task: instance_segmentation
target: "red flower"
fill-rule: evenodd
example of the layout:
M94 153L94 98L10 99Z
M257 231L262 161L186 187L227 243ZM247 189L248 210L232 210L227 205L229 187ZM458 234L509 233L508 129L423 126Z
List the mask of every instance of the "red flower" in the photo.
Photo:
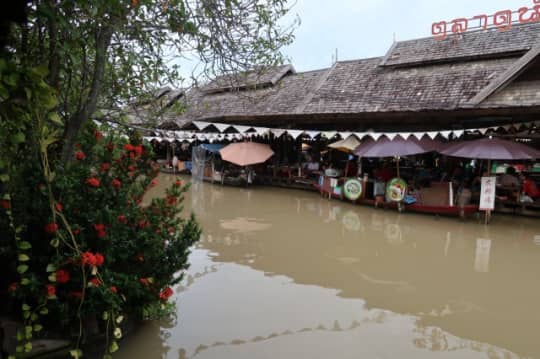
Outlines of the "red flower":
M103 255L99 253L97 253L94 255L96 266L100 266L104 264L105 259Z
M105 162L101 164L101 172L103 172L103 173L108 171L110 167L110 163Z
M183 185L183 182L181 180L177 180L174 185L178 187L179 187Z
M139 282L142 284L146 286L148 286L150 283L148 279L146 278L141 278L140 277Z
M71 297L78 298L82 298L82 292L80 291L73 291L69 293L70 298Z
M169 287L166 288L160 292L159 297L161 300L166 301L173 295L173 292L171 288Z
M143 219L139 220L138 224L139 228L143 229L147 227L149 225L148 221L147 221Z
M94 224L93 226L95 230L98 237L99 238L103 238L106 236L105 225L100 223L101 224Z
M137 145L139 146L135 146L134 149L135 153L140 156L141 155L143 154L143 149L142 145Z
M0 203L1 207L5 209L6 210L10 209L11 207L11 202L8 200L1 200Z
M157 180L155 179L154 178L151 182L151 186L153 187L157 186Z
M114 144L111 142L109 142L106 146L107 150L110 152L112 152L114 149Z
M55 296L56 292L56 287L53 285L49 285L51 284L47 285L46 284L47 296L49 297L51 297Z
M18 288L19 284L16 282L14 282L10 284L8 288L8 292L12 293L15 292Z
M56 279L57 283L63 284L67 283L70 279L70 276L68 272L64 270L58 270L56 273Z
M176 205L177 201L177 198L173 196L167 196L166 199L167 204L170 205Z
M111 183L113 187L117 190L121 187L121 181L117 179L113 179Z
M73 146L76 148L81 148L81 144L79 143L77 143Z
M99 142L103 136L103 134L98 130L97 129L94 133L95 138L97 142Z
M131 172L135 171L136 167L134 165L130 165L129 167L128 165L128 171L132 171Z
M124 149L129 152L134 151L134 146L128 143L129 144L125 144L124 147Z
M89 252L85 252L81 254L81 260L84 265L95 266L96 264L96 258L93 253Z
M100 183L99 179L93 177L86 179L86 184L92 187L99 187Z
M116 293L114 294L118 293L118 291L116 287L115 286L111 286L110 288L111 292Z
M56 223L52 222L53 223L47 223L49 224L45 225L45 232L50 233L48 234L53 234L57 232L59 227L58 226Z
M119 223L126 224L127 224L127 219L125 215L118 215L117 219Z
M61 212L63 211L63 207L62 204L57 202L56 204L55 202L55 207L56 211Z
M92 285L97 287L101 285L102 284L101 280L97 279L99 278L94 277L89 280L89 284L93 284Z
M73 229L72 232L75 236L76 235L80 234L80 229L76 228L78 229Z
M83 160L87 157L86 156L83 151L77 151L75 154L76 159L79 160Z

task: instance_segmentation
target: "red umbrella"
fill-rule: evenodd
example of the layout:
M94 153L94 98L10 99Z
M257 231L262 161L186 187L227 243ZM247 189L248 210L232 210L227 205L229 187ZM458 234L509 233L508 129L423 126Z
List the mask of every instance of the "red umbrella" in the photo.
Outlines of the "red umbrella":
M485 138L477 140L459 142L457 143L451 144L444 149L437 151L448 156L477 159L498 160L515 160L536 159L540 158L540 151L526 145L511 141L504 140L496 138Z
M233 143L225 147L219 151L223 160L242 166L247 166L264 162L270 158L274 153L268 145L252 142L241 142L237 143Z
M425 138L419 140L415 137L412 136L407 139L403 139L401 136L397 136L392 140L386 137L382 137L376 141L367 142L359 146L355 149L354 154L360 157L394 157L398 156L400 157L425 153L438 150L441 146L441 143L437 141Z

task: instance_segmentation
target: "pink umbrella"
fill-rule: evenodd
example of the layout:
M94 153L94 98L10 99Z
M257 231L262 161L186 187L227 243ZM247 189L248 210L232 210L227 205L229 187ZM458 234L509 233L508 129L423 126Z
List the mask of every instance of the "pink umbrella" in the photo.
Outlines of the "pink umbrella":
M458 142L450 145L443 149L438 151L442 154L449 156L466 158L495 160L513 160L536 159L540 158L540 151L526 145L511 141L504 140L496 138L484 138L478 140Z
M268 145L251 142L240 142L238 143L233 143L225 147L219 151L223 160L233 163L240 166L247 166L264 162L270 158L274 153Z
M441 146L441 143L437 141L425 138L419 140L415 137L412 136L407 139L403 139L401 136L397 136L392 140L386 137L382 137L376 141L367 142L359 146L355 149L354 154L360 157L393 157L400 156L400 157L425 153L438 150Z

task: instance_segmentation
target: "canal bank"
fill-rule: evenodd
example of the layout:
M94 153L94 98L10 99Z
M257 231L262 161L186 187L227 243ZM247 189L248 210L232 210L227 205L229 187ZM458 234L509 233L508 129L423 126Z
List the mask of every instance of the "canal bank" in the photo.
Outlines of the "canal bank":
M396 212L370 209L319 198L308 193L270 188L249 189L194 184L186 197L186 210L195 212L204 229L202 240L193 251L191 258L192 265L184 282L175 291L178 310L176 321L163 323L148 323L126 340L118 357L177 358L338 357L465 358L539 358L535 329L540 320L536 308L540 299L539 282L540 226L536 220L496 216L489 227L442 218L400 214ZM176 179L162 175L146 199L162 194L162 187Z

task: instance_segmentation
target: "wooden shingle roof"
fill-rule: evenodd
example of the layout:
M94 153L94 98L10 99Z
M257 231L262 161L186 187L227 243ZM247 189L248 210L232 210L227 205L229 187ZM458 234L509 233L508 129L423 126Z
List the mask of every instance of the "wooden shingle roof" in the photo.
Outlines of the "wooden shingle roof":
M270 87L274 85L286 75L289 73L295 73L294 67L291 65L283 65L271 68L263 67L247 72L222 76L215 79L206 85L201 87L201 91L205 93L217 93L237 90L241 90Z
M191 89L178 98L186 106L186 112L179 114L165 111L163 117L181 124L193 120L222 122L233 121L248 121L256 118L259 123L269 121L278 116L285 118L322 118L331 120L342 115L357 118L381 114L420 112L434 113L491 108L519 108L525 106L540 109L540 78L531 78L528 74L538 68L540 39L540 23L514 26L509 32L492 31L468 33L442 41L431 39L420 39L396 43L385 57L336 62L331 68L300 73L296 73L290 65L279 66L255 77L245 77L245 82L226 86L230 79L218 78L206 86ZM503 90L507 85L511 87L512 95L504 97L498 93L497 106L491 100L493 92ZM524 74L529 76L528 81L514 84L513 79ZM527 91L527 102L519 103L514 100Z
M398 42L393 45L381 62L381 66L414 66L418 65L486 58L500 58L506 56L512 56L521 55L532 48L540 39L540 22L523 25L514 25L510 30L502 32L496 29L492 29L485 31L478 31L450 36L444 40L437 40L432 37Z
M248 91L224 92L209 94L198 89L193 89L187 94L185 99L187 106L186 113L179 117L179 121L202 119L214 119L229 116L254 116L296 113L298 108L302 103L307 93L313 89L317 81L328 69L286 75L275 86Z
M505 71L516 60L511 58L465 62L409 68L391 69L378 66L381 58L363 60L339 62L325 83L317 92L305 109L305 113L352 113L397 112L435 110L452 110L467 102L493 79Z

